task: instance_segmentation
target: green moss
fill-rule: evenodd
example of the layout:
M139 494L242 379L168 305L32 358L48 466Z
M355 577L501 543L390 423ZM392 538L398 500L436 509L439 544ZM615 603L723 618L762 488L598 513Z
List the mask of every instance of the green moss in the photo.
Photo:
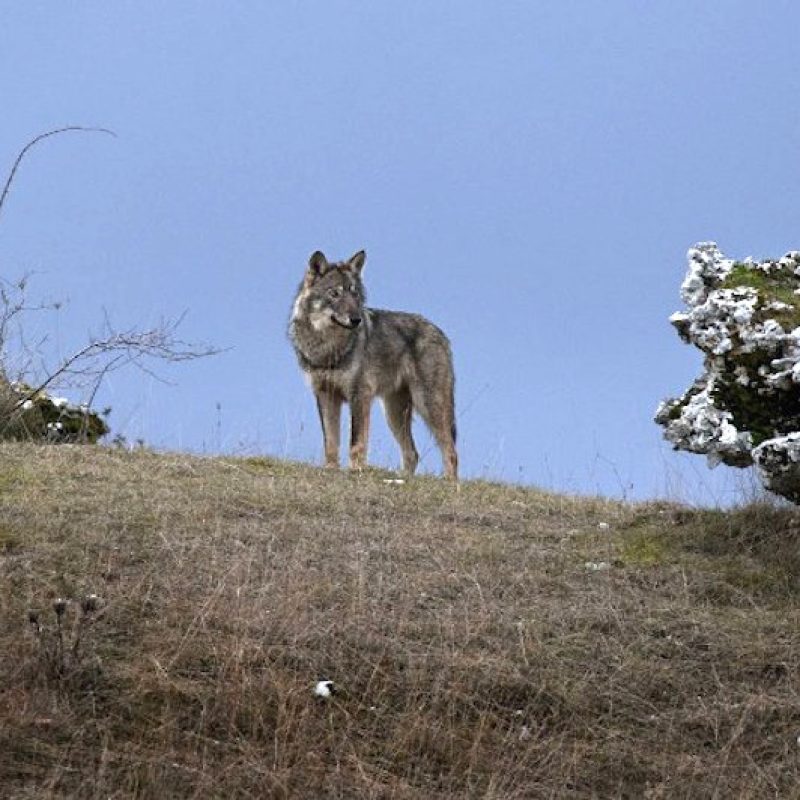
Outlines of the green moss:
M776 353L756 351L751 353L737 353L734 358L724 358L724 368L715 384L713 396L716 405L731 412L736 428L752 432L754 447L770 438L800 429L800 395L795 392L774 392L760 393L759 389L765 388L759 373L760 368L768 368ZM775 320L787 331L800 325L800 297L794 294L800 283L791 268L776 266L769 273L742 262L736 262L723 283L722 288L750 287L758 292L756 311L756 321ZM741 385L734 377L736 369L744 367L750 381L748 386ZM790 305L790 309L776 311L763 308L774 301Z
M95 443L110 431L101 415L87 408L69 404L57 406L46 392L35 393L31 387L25 384L12 387L0 379L0 440L35 441L46 441L56 443ZM19 407L20 400L28 397L24 407Z
M633 531L625 535L621 543L620 552L622 559L626 565L653 566L670 563L674 563L674 547L670 546L663 532L652 528L646 528Z
M742 287L754 288L758 293L758 301L757 311L761 321L772 318L788 331L800 325L800 298L793 292L800 287L800 282L791 269L778 267L767 273L743 262L736 262L722 284L722 288L732 289ZM772 302L780 302L791 306L793 308L779 311L766 311L759 308Z
M743 262L735 262L731 270L726 277L721 288L751 287L760 290L767 290L776 281L772 276L779 273L775 272L768 274L762 270L755 269L753 265Z

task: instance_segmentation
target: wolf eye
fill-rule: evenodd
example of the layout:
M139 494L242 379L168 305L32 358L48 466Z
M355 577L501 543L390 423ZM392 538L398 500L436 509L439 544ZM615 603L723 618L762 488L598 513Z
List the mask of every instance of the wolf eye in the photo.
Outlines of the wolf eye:
M327 293L329 298L334 299L340 297L342 293L342 289L339 287L334 287L329 289Z

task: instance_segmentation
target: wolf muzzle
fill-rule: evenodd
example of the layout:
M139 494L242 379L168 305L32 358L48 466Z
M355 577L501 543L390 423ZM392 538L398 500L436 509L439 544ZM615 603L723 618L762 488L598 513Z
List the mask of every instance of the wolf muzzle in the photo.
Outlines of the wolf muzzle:
M361 324L362 320L360 316L354 315L350 315L345 317L341 317L335 314L332 318L336 323L345 328L350 329L355 329Z

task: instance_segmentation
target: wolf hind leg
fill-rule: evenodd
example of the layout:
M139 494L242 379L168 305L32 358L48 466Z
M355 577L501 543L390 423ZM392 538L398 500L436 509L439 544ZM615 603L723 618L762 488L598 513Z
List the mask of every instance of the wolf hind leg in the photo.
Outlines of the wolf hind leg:
M412 421L413 407L411 395L408 389L404 388L383 398L384 410L388 424L401 449L404 471L410 475L414 474L419 460L419 456L412 435Z
M454 398L453 387L449 385L440 385L429 391L412 391L412 397L414 406L429 428L441 452L444 475L447 479L457 480L458 474L458 459L456 447L456 432Z
M458 480L458 459L456 447L456 432L455 423L452 417L454 415L451 415L435 425L431 425L432 432L441 452L444 472L444 476L449 479Z

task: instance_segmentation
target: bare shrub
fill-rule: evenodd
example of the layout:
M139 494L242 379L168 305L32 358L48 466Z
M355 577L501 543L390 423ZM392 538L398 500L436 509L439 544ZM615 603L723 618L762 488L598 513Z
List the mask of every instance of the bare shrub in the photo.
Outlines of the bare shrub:
M155 327L119 329L106 316L98 333L90 336L89 341L55 362L47 363L42 354L43 341L29 341L26 336L26 323L30 315L59 309L59 304L31 301L28 292L30 274L12 282L0 277L0 439L28 438L54 442L95 442L109 431L101 415L90 408L103 380L109 373L128 366L134 366L152 374L153 364L183 362L219 353L213 346L186 342L177 333L182 317L165 320ZM46 132L29 141L17 155L0 194L0 210L1 214L22 161L35 145L50 137L71 132L93 132L116 135L107 129L69 126ZM86 402L75 405L49 395L51 388L63 386L77 388L87 397Z

